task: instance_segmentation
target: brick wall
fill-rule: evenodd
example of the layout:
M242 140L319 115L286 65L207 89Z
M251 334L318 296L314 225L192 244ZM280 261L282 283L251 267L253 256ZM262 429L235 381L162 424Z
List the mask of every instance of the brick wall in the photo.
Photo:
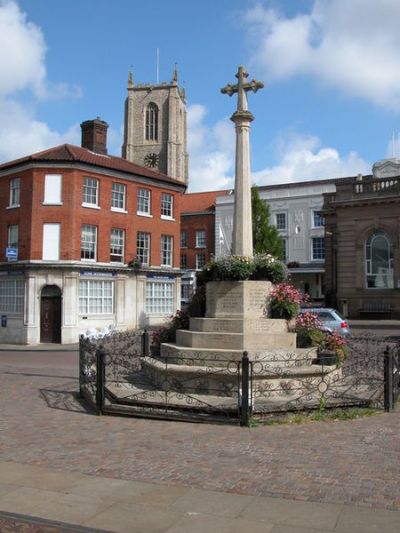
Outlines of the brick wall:
M185 248L181 248L181 254L186 255L187 264L186 268L191 269L196 269L196 255L200 253L204 253L206 262L209 261L215 252L215 215L213 211L209 213L189 214L182 215L181 220L181 231L186 233L186 239L187 245ZM200 230L205 231L206 239L205 248L200 248L196 247L196 232Z
M43 223L61 223L60 259L80 261L81 244L81 226L86 223L98 227L98 262L110 262L110 228L125 229L125 263L136 256L136 236L138 231L151 233L151 266L160 266L160 243L161 235L171 235L174 239L174 248L173 267L179 267L180 253L180 220L181 194L164 186L141 184L127 180L71 168L38 168L19 172L14 172L0 178L0 261L6 261L5 253L8 225L19 224L19 260L42 260L42 247ZM46 174L62 174L62 205L43 205L45 181ZM91 177L99 180L99 210L82 206L83 177ZM111 194L113 181L126 185L126 209L128 213L111 212ZM151 217L137 216L137 194L139 187L151 190ZM7 209L9 196L10 178L21 177L20 208ZM174 221L161 219L161 196L164 191L174 196Z

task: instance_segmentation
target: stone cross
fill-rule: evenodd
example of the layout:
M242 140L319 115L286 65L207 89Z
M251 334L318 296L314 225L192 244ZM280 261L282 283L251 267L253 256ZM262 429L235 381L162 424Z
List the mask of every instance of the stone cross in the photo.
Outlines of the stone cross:
M237 109L230 119L235 123L236 136L235 189L233 234L232 239L232 254L251 257L253 253L251 198L250 169L250 157L249 134L250 124L254 117L248 110L247 93L250 90L257 93L257 90L264 87L263 83L253 79L250 83L246 83L246 79L248 74L243 66L239 66L236 76L239 82L235 85L229 84L220 91L231 96L236 93L238 94Z

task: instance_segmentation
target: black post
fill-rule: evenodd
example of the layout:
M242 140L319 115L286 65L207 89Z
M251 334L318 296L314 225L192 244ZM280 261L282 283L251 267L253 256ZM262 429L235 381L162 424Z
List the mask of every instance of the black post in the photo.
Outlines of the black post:
M150 337L149 332L145 329L142 336L142 354L144 357L148 357L150 354Z
M393 411L393 356L390 352L389 348L387 345L384 355L384 407L386 411Z
M249 365L248 352L244 350L242 360L241 386L241 398L240 421L240 426L249 426Z
M102 415L103 411L105 391L105 372L104 355L104 351L99 347L96 352L96 415Z

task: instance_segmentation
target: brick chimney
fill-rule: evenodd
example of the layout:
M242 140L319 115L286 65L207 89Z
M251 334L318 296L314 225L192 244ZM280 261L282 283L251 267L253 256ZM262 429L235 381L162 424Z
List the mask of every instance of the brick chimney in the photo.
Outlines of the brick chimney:
M81 128L82 136L81 145L82 147L97 153L105 155L107 154L107 134L108 124L104 121L103 121L98 117L93 120L88 120L82 123L81 124Z

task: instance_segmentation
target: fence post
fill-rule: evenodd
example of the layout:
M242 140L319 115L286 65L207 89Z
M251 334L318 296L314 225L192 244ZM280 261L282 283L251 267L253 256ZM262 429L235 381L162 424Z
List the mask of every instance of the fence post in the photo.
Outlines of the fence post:
M390 352L389 347L387 346L384 353L384 405L385 411L393 411L393 356Z
M150 354L150 337L149 332L145 329L142 336L142 354L144 357L148 357Z
M249 380L249 363L248 352L244 350L242 360L241 386L241 393L240 426L249 426Z
M105 373L104 352L100 347L96 351L96 415L102 415L103 411L105 391Z

